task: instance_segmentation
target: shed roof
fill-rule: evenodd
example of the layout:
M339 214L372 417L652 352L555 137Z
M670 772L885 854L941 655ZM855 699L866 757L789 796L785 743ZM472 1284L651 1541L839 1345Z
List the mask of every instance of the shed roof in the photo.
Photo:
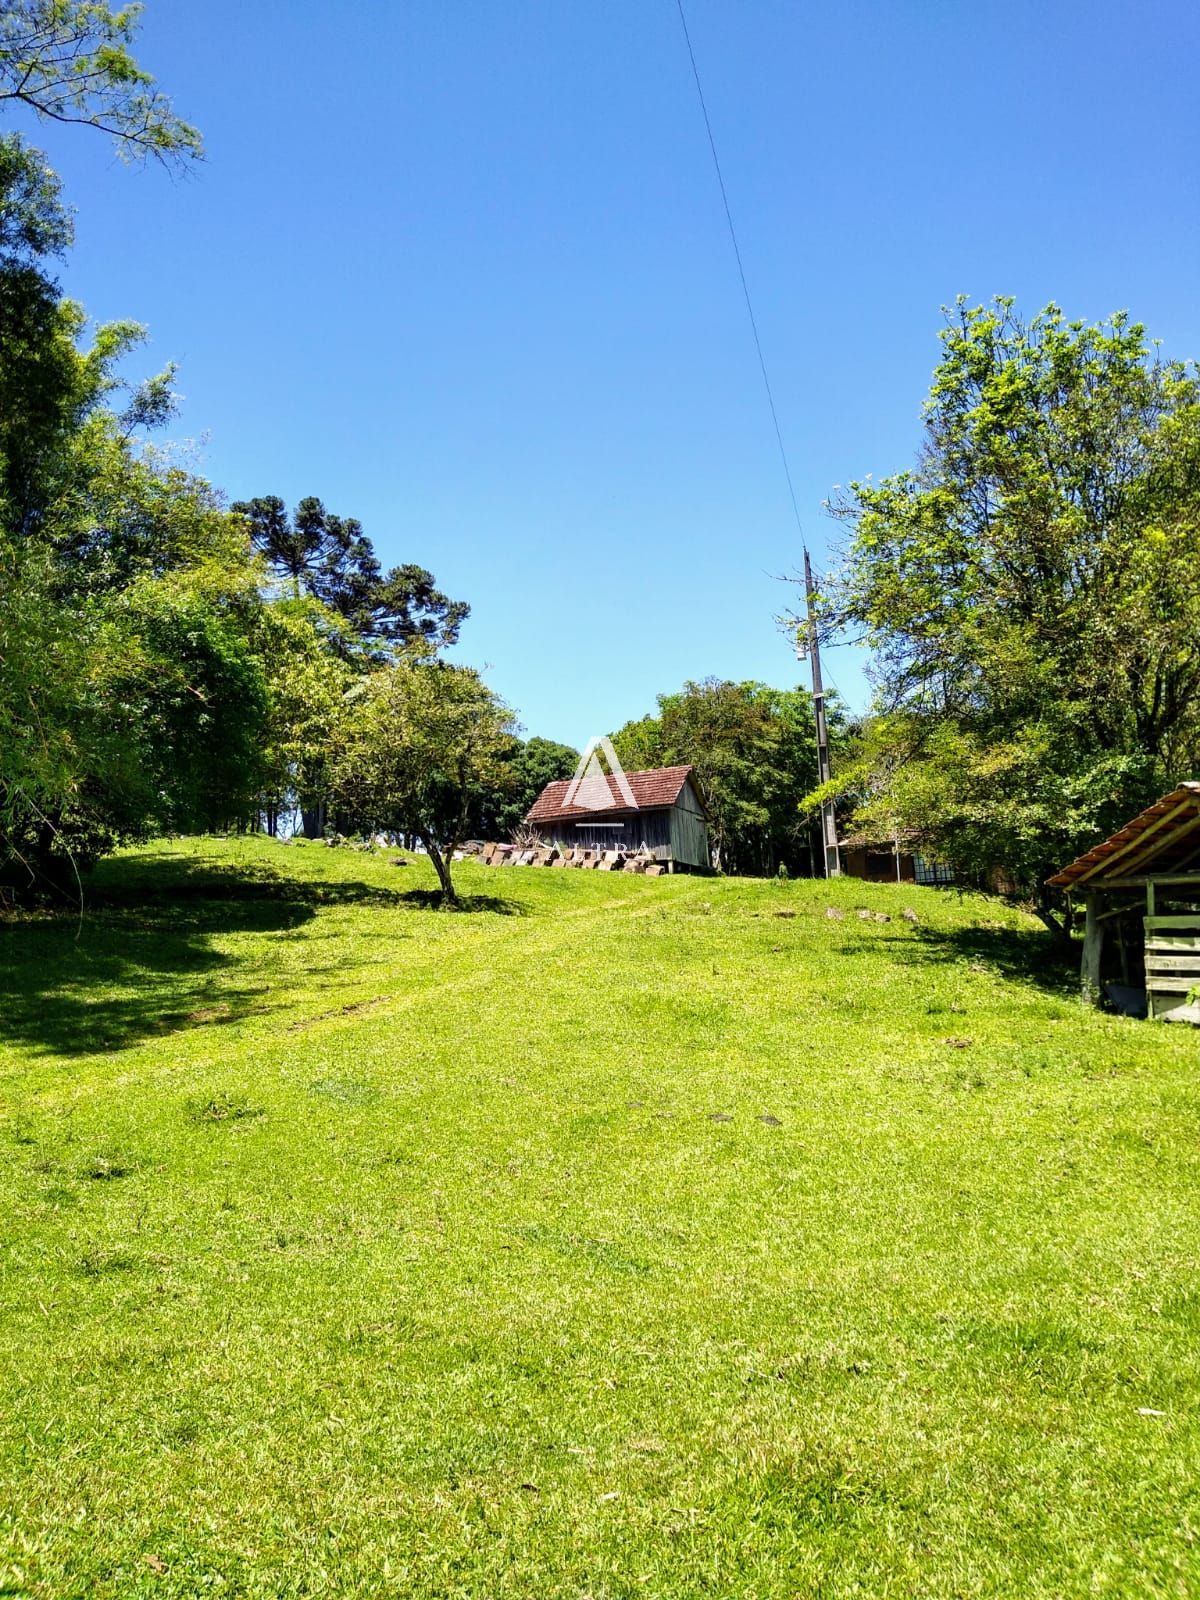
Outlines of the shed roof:
M693 772L692 766L677 766L667 768L625 773L638 810L665 808L674 805ZM595 808L575 805L564 806L563 802L572 780L555 780L548 784L525 817L527 822L549 821L562 817L584 816L593 813ZM625 812L629 810L613 776L605 774L613 801L612 812ZM604 815L609 814L609 808L604 808Z
M1200 781L1184 782L1126 824L1123 828L1047 880L1049 885L1066 889L1083 887L1110 888L1131 877L1177 873L1184 869L1194 869L1200 878Z

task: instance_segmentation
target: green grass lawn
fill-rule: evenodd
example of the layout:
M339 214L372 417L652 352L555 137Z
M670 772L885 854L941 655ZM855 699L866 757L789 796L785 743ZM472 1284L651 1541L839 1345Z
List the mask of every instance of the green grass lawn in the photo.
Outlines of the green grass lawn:
M430 910L431 873L362 854L249 840L176 842L104 864L81 932L73 916L0 925L0 1594L45 1597L614 1597L1189 1596L1200 1594L1200 1086L1195 1033L1087 1013L1033 921L986 898L887 886L675 879L529 869L458 868L470 912Z

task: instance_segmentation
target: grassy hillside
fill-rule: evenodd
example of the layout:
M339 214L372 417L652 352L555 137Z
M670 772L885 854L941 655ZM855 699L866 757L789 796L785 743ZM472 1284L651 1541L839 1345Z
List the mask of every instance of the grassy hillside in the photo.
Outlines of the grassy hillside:
M1185 1596L1200 1592L1197 1411L1200 1341L1197 1039L1194 1033L1083 1012L1032 922L994 902L932 891L460 868L476 908L458 916L429 910L426 869L317 847L193 840L123 857L100 870L91 915L0 927L0 1592L41 1597L572 1597Z

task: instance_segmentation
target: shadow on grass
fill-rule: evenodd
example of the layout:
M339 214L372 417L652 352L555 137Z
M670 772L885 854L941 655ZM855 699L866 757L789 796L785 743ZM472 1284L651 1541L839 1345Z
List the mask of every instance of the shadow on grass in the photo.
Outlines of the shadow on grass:
M955 963L981 967L1012 981L1027 983L1055 994L1077 996L1079 984L1078 950L1046 931L1003 928L969 927L947 931L918 927L906 959L915 962Z
M75 911L0 921L0 1041L67 1056L127 1048L147 1038L201 1026L223 1025L274 1009L268 967L247 969L245 983L237 983L239 958L213 947L214 936L298 932L325 907L351 905L420 913L438 899L418 891L396 891L359 882L301 880L262 866L225 867L210 862L152 858L102 863L90 888L82 926ZM485 895L467 900L460 909L513 914L520 908Z
M395 896L396 901L416 910L446 911L452 914L488 913L506 916L528 916L527 908L520 903L489 895L459 895L455 904L447 906L439 890L422 890L403 891Z

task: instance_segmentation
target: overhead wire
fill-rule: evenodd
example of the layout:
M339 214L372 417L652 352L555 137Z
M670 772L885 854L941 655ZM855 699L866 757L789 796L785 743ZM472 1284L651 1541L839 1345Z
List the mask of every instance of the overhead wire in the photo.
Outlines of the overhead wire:
M743 261L707 104L682 0L675 0L689 58L742 289L766 396L797 529L803 542L804 534L788 458Z
M737 233L703 86L682 0L675 0L698 98L731 243L736 263L761 375L795 522L803 547L806 542L787 451L783 436ZM831 678L830 685L836 695L837 689Z

